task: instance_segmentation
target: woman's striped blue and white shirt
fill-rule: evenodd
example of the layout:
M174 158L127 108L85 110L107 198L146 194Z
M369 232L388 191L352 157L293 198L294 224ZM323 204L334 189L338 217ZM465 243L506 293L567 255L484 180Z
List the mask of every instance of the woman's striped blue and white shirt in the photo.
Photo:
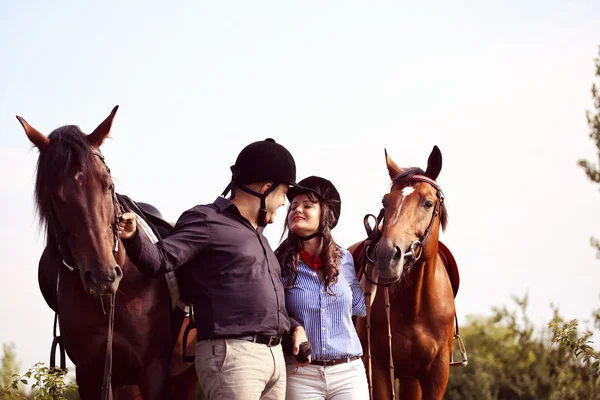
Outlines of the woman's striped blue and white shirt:
M362 355L362 347L351 319L353 315L365 316L366 312L364 295L355 274L353 258L344 248L337 282L328 289L333 295L327 293L316 272L301 261L298 267L298 276L294 286L289 289L285 278L282 278L285 290L286 307L289 315L300 323L306 331L312 348L312 359L319 360L326 360L344 358Z

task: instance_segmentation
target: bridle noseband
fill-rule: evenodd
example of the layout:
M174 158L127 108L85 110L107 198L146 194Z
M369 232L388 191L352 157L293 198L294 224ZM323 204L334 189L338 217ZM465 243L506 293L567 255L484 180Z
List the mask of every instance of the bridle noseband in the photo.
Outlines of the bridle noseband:
M423 175L414 175L408 179L412 182L424 182L429 184L436 189L436 195L438 200L435 204L431 219L427 228L422 236L411 244L408 250L404 255L404 258L409 260L404 269L403 275L409 271L415 265L422 255L425 244L430 235L434 225L435 219L439 214L439 210L443 203L445 198L438 184L432 179ZM368 238L368 244L365 248L365 257L366 261L363 272L367 280L371 283L380 286L389 286L394 283L388 283L384 284L376 282L370 277L367 271L368 264L376 265L376 247L383 234L379 227L384 221L385 207L384 205L376 218L373 214L367 214L363 221ZM375 220L375 228L370 227L369 220L371 218Z
M391 308L389 287L395 283L384 284L376 282L369 276L368 269L369 265L374 266L376 262L375 253L375 249L383 234L379 227L384 222L385 209L385 205L380 211L377 217L371 214L367 214L364 218L363 222L368 236L367 240L368 244L365 247L365 261L362 270L365 277L370 283L376 286L382 286L384 291L384 298L385 310L387 321L387 327L388 345L390 350L389 357L389 366L391 386L391 398L395 399L395 387L394 383L395 375L394 363L392 349ZM436 217L438 217L440 208L444 201L444 196L438 184L433 180L423 175L414 175L408 179L411 183L416 182L424 182L429 184L435 188L438 201L435 205L431 219L427 228L422 236L411 244L408 250L403 257L410 260L404 267L400 281L402 283L402 277L409 273L411 268L416 264L423 254L424 246L433 228ZM371 348L371 303L370 298L374 292L369 291L365 291L366 305L367 352L367 374L369 385L370 398L373 398L373 385L371 359L372 359ZM375 228L371 228L368 221L371 218L375 219Z

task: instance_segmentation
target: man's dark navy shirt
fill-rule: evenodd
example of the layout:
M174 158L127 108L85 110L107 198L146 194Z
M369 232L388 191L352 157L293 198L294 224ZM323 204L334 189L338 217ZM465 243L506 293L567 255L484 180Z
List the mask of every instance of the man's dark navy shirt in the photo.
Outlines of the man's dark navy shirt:
M255 334L270 335L282 335L297 327L299 323L290 319L286 311L284 291L281 281L281 267L261 229L256 230L239 212L238 208L230 201L220 196L211 204L197 206L183 213L169 236L154 244L138 233L131 239L123 240L129 257L141 271L153 275L160 275L183 266L190 269L190 274L192 292L198 341L219 337L231 337Z

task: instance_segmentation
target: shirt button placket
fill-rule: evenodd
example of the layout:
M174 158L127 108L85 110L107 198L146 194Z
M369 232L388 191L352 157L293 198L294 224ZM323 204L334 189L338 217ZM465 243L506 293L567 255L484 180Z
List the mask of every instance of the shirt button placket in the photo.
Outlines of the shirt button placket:
M322 284L320 284L319 296L321 307L321 326L322 336L321 334L322 340L322 350L323 354L325 354L327 349L326 348L327 341L326 332L326 326L325 307L326 301L325 292Z

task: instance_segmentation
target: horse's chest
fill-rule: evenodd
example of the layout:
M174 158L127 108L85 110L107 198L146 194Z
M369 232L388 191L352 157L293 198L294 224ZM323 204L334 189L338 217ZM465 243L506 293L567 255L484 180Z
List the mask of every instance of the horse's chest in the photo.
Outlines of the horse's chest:
M413 321L400 324L392 324L392 353L396 372L396 376L413 376L420 371L426 370L439 355L444 346L439 341L439 333L431 332L426 325ZM374 324L372 332L372 347L373 359L384 365L388 365L390 352L389 341L387 334L387 324Z
M397 332L392 332L392 346L394 359L400 364L411 368L416 367L420 368L431 363L438 353L439 346L435 337L425 330L416 327L412 329L407 329Z

